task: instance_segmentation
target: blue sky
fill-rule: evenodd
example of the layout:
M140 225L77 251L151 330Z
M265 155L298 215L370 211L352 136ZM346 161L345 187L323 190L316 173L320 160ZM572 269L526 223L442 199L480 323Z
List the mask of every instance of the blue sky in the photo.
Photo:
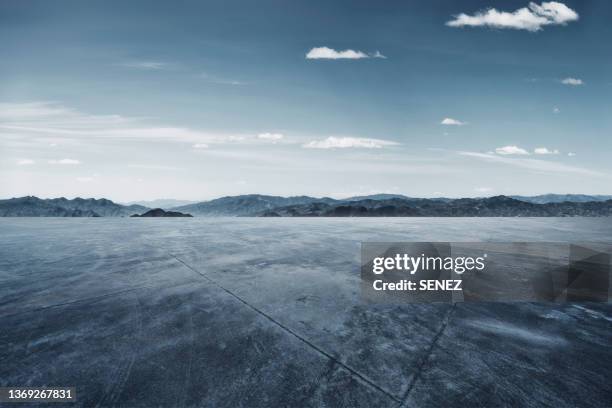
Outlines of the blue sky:
M344 196L383 192L425 197L557 193L611 194L612 168L611 159L612 55L610 51L612 5L605 1L526 2L522 1L409 2L405 1L177 1L8 1L0 4L0 196L95 196L123 201L155 198L206 199L223 195L253 193Z

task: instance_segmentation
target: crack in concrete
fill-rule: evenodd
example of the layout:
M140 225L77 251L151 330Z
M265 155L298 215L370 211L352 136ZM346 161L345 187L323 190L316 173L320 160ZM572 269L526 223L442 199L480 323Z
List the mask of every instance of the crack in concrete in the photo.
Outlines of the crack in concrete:
M148 284L129 287L129 288L94 296L87 297L59 303L44 306L36 307L30 309L17 312L0 315L0 318L8 318L24 314L35 313L58 307L67 306L74 304L91 302L94 303L101 300L144 289L149 289L172 288L190 284L190 282L182 282L177 284L172 284L168 286L164 285L156 285Z
M399 407L405 407L411 392L417 383L421 373L430 357L437 342L445 330L449 322L452 313L456 304L451 307L444 317L441 325L428 348L424 357L417 368L417 372L413 376L403 397L400 399L392 393L376 383L365 375L340 360L318 346L283 324L223 286L215 280L211 278L205 273L201 272L173 254L169 255L187 268L199 275L266 319L328 359L336 365L345 369L354 377L367 386L383 394L394 401L399 403ZM167 287L164 285L140 285L138 286L104 294L45 306L28 310L7 314L0 317L6 318L18 315L39 312L49 309L59 307L86 302L96 302L104 299L147 288L152 289L160 287ZM187 283L184 282L176 285L171 285L168 287L180 286Z
M141 286L134 287L91 297L78 299L66 302L59 303L30 309L0 316L0 317L5 318L12 317L24 314L40 312L48 309L70 305L83 302L95 302L107 298L139 290L145 288L155 288L155 286L147 285L139 285Z
M453 303L445 315L440 326L428 348L423 358L417 367L417 372L413 375L399 406L400 408L405 407L408 401L410 395L425 368L426 365L429 360L438 341L446 329L451 318L451 316L455 309L457 303Z
M298 339L312 349L346 370L354 377L371 388L383 394L394 401L399 403L402 401L391 393L360 372L344 363L332 355L302 336L278 321L266 313L248 302L205 274L201 272L171 253L170 255L186 267L204 278L249 308L265 318L286 332Z

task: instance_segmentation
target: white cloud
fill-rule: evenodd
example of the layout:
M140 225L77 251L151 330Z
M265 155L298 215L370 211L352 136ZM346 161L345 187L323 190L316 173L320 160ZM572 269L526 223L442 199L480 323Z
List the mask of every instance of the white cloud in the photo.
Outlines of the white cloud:
M582 84L584 83L581 79L569 77L561 80L561 83L565 85L576 86L584 85Z
M257 138L260 139L272 141L278 141L284 138L284 135L279 133L271 133L265 132L267 133L261 133L257 135Z
M452 27L462 27L466 26L477 27L483 26L504 29L514 29L525 30L533 32L540 31L544 26L551 25L565 25L569 22L576 21L579 17L576 12L562 3L554 1L544 2L539 5L533 2L529 3L528 7L524 7L511 12L499 11L494 8L490 8L485 11L481 11L471 15L463 13L456 15L454 19L447 22L446 25Z
M233 142L239 142L247 140L248 139L244 136L234 135L230 135L225 137L225 140Z
M77 165L82 163L79 160L66 158L65 159L53 160L49 160L48 163L51 164L70 165Z
M524 149L517 146L512 145L508 145L508 146L499 147L495 149L495 153L502 155L529 155L529 152Z
M547 149L549 148L543 147L538 147L534 149L534 154L541 155L554 155L559 154L559 150L556 149L552 150Z
M588 169L566 165L562 163L538 159L526 158L512 158L486 153L461 151L457 154L464 156L475 158L492 163L498 163L532 170L537 172L554 173L567 173L584 175L589 176L607 176L600 172Z
M570 157L572 157L576 156L576 153L572 152L568 152L568 154L566 154Z
M193 148L198 149L205 149L209 148L209 145L205 143L197 143L193 145Z
M397 145L399 143L385 140L365 138L345 137L332 137L325 138L324 140L312 141L303 145L304 148L332 149L335 148L381 148L387 146Z
M445 118L440 122L440 124L445 125L458 126L462 126L467 124L467 122L465 122L451 118L447 118L449 117Z
M32 126L41 127L45 125L64 126L72 128L80 128L96 126L103 124L109 126L122 124L133 121L136 118L126 118L116 114L106 115L91 115L82 113L64 106L59 103L51 101L34 101L36 102L14 103L0 103L0 117L5 123L4 127L11 126L18 127L22 126L25 127Z
M58 104L53 102L27 102L25 103L0 103L0 119L10 120L21 119L29 119L46 118L56 116L62 116L72 114L73 111Z
M76 177L76 180L79 182L90 182L94 180L94 178L92 177Z
M558 107L554 107L553 109L553 113L557 114L560 113L560 109Z
M154 61L130 61L128 62L117 64L124 67L131 68L146 70L160 70L168 68L170 64L164 62Z
M378 51L374 53L370 54L360 51L350 49L339 51L323 46L325 47L316 47L311 49L306 55L306 59L353 59L376 58L386 59L386 57Z
M35 164L35 161L31 159L22 159L17 161L17 165L23 166L24 165L31 165Z
M169 170L173 171L178 170L184 170L183 168L171 166L159 165L136 164L135 164L128 164L128 166L126 167L138 169L153 170Z
M46 144L67 141L85 140L89 143L93 138L102 139L111 138L141 140L146 142L157 141L202 144L247 142L250 140L241 135L209 133L189 128L161 125L151 125L145 122L147 118L135 117L127 117L117 114L93 115L68 108L56 102L44 102L10 103L0 103L0 132L9 132L18 136L23 139L30 139L33 145L45 139Z
M494 191L494 189L489 187L477 187L474 189L476 192L483 193L489 193L493 191Z

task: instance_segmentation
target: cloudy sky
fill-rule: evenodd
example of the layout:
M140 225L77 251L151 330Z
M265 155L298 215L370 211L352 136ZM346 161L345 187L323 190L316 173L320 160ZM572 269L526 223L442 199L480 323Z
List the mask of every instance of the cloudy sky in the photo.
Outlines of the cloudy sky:
M383 192L427 197L557 193L612 194L612 56L610 52L612 3L604 0L529 3L525 1L278 1L58 1L4 0L0 6L0 198L35 194L42 197L105 197L120 201L161 198L206 199L226 195L257 193L285 195L343 196Z

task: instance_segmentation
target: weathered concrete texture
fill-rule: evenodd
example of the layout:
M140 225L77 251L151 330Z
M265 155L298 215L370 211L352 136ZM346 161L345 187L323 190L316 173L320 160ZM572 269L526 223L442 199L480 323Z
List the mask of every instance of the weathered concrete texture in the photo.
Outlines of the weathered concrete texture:
M541 304L520 303L516 304L457 304L450 323L438 341L420 376L418 384L410 395L406 405L422 406L467 405L480 407L503 406L601 406L612 406L612 386L609 381L612 359L612 316L609 305L564 305L553 307Z
M359 241L472 241L477 240L612 241L612 222L606 219L332 219L1 219L0 228L0 386L76 386L79 406L293 406L362 407L413 406L611 406L612 309L609 305L459 304L366 305L359 298Z

